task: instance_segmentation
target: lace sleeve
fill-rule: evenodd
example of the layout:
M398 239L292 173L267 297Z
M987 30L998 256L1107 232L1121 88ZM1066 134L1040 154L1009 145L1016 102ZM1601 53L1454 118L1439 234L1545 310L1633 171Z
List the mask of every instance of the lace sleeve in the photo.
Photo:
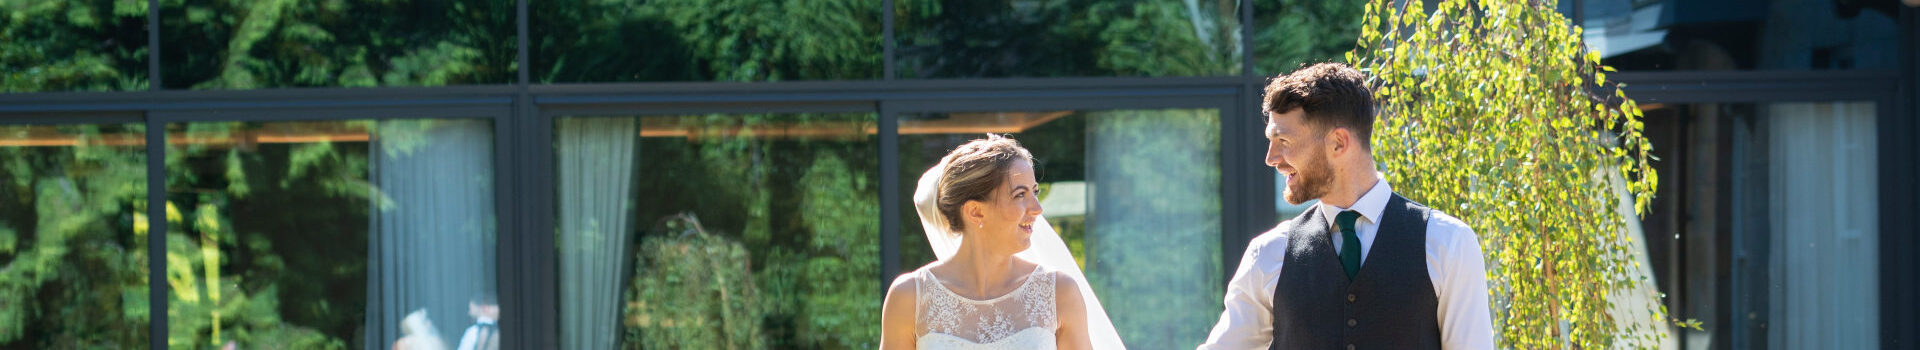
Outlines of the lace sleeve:
M1026 312L1031 326L1052 330L1057 330L1059 325L1058 316L1056 285L1061 274L1054 271L1047 270L1032 277L1036 279L1032 288L1027 288Z

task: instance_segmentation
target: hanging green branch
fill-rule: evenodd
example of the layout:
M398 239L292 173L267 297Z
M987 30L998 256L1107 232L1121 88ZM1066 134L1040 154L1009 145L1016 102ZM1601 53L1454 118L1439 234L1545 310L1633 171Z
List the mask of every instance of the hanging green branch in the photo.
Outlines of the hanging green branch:
M1638 106L1605 77L1613 69L1600 64L1599 55L1583 46L1580 29L1556 12L1553 0L1443 0L1430 7L1415 1L1373 0L1366 6L1358 48L1345 56L1350 64L1370 72L1379 106L1377 161L1397 191L1439 209L1459 214L1481 237L1489 264L1489 284L1502 348L1642 348L1656 346L1666 327L1664 306L1623 304L1619 309L1649 311L1616 313L1616 304L1632 300L1623 293L1648 293L1635 262L1633 239L1625 234L1633 216L1615 209L1623 201L1632 201L1635 212L1645 212L1657 182ZM1624 177L1625 192L1617 192L1614 176Z

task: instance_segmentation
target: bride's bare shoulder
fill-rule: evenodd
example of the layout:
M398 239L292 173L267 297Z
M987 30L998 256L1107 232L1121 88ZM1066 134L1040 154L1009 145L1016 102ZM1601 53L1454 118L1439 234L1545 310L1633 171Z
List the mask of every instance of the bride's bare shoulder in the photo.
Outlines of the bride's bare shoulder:
M889 287L883 303L882 318L882 349L911 349L915 347L916 323L918 300L916 278L918 271L898 275Z
M937 262L933 262L923 266L915 270L902 273L893 280L888 289L886 300L894 300L897 298L904 298L904 300L914 300L918 287L918 277L925 270L930 270Z
M896 277L888 289L883 304L883 324L891 324L899 321L901 326L910 326L916 312L919 284L916 277L920 272L917 270L912 272L904 273Z

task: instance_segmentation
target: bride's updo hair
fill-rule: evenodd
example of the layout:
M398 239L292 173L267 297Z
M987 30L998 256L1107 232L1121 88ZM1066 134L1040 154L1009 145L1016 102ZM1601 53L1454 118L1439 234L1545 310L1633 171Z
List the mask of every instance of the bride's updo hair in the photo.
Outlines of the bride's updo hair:
M941 175L937 198L937 208L953 232L961 232L966 225L961 211L965 202L972 200L987 201L991 195L1007 178L1008 172L1015 160L1025 160L1033 164L1033 156L1015 140L996 134L988 133L986 139L976 139L957 147L941 160L948 165Z

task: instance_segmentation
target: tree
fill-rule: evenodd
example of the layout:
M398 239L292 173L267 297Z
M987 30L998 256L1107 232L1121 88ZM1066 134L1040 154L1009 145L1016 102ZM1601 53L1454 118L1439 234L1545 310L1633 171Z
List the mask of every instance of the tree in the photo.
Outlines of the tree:
M169 0L161 2L163 80L167 88L222 89L333 86L429 86L510 82L516 54L513 26L514 3L510 1L469 1L447 0L400 1L363 0L314 2L287 0L242 1L224 0L201 1Z
M881 74L882 29L879 3L863 0L781 1L740 0L563 0L534 6L532 24L534 80L542 82L661 81L756 81L853 79L878 79Z
M1595 348L1656 346L1654 327L1666 327L1664 306L1649 319L1619 319L1607 311L1648 278L1635 272L1631 237L1623 236L1631 216L1614 210L1621 201L1632 201L1635 212L1645 211L1657 182L1637 105L1605 77L1610 68L1580 42L1580 29L1558 14L1552 1L1512 0L1444 0L1421 9L1414 1L1374 0L1366 5L1358 47L1345 58L1352 65L1370 72L1379 106L1374 145L1376 159L1395 189L1409 198L1458 215L1479 234L1487 257L1496 326L1503 348ZM1616 194L1613 176L1624 176L1626 199ZM1627 305L1650 310L1656 305Z
M40 1L0 1L0 76L0 93L23 92L141 90L147 87L147 42L144 29L148 3L144 1L121 1L44 0Z
M122 348L143 344L148 316L146 298L145 235L137 231L127 213L141 211L131 203L143 203L145 172L144 153L127 147L83 146L75 147L0 147L0 230L0 348ZM141 129L137 125L83 126L58 126L57 133L77 136L81 142L92 144ZM41 127L27 126L0 126L0 138L23 138Z
M1338 59L1349 50L1359 35L1359 21L1365 2L1349 0L1332 1L1266 0L1254 0L1254 33L1253 56L1256 75L1267 76L1287 72L1301 65Z
M1116 1L1106 0L1075 0L1046 2L903 0L895 4L899 76L910 78L1091 76L1212 76L1236 74L1240 67L1240 39L1234 3L1221 1L1177 0Z
M765 349L761 333L762 307L750 272L751 264L746 248L738 243L706 231L692 215L682 214L667 219L659 235L643 237L635 255L636 262L623 316L624 349L664 348L669 349Z

